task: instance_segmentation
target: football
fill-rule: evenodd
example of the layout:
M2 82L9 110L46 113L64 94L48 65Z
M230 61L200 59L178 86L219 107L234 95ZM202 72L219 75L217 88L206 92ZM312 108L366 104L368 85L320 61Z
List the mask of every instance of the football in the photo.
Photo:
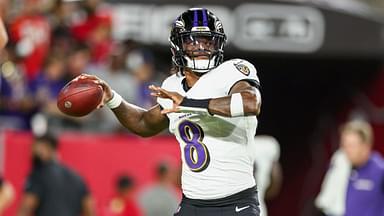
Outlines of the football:
M101 86L95 83L89 79L76 79L71 81L65 86L61 90L58 96L57 101L57 106L61 112L71 116L79 117L84 116L88 114L92 111L97 108L97 106L101 103L103 95L103 90Z

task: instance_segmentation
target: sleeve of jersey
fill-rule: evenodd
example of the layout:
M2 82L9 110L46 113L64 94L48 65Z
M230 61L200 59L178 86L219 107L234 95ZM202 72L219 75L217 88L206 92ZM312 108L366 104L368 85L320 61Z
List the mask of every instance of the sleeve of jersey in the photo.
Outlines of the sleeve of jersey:
M233 86L238 82L244 80L244 81L248 81L249 83L257 88L261 87L260 86L259 78L258 78L256 69L253 64L245 60L239 59L235 59L237 60L233 60L226 62L226 68L225 66L223 73L224 71L223 79L225 91L227 95L229 94Z

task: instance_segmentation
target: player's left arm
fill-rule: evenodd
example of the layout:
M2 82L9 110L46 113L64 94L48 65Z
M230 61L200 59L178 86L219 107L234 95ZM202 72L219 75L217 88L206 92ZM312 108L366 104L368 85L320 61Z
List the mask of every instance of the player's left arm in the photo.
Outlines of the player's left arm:
M249 81L245 80L241 80L233 85L228 96L221 97L215 98L201 99L193 99L187 98L182 96L176 92L168 91L159 87L154 86L150 86L150 88L153 92L152 95L163 98L167 98L173 100L174 104L173 108L167 109L162 110L162 113L181 112L193 112L196 110L202 112L204 110L209 112L209 113L226 117L249 116L255 116L260 113L261 101L261 97L258 88L253 85Z
M227 117L231 117L233 114L233 109L231 112L231 108L241 109L241 107L235 107L237 106L241 106L239 99L237 101L233 101L234 94L240 94L242 103L243 115L244 116L258 115L260 113L261 101L259 90L249 82L243 80L236 83L232 88L229 95L224 97L210 99L209 102L208 110L211 114L215 114ZM232 104L236 102L238 104Z

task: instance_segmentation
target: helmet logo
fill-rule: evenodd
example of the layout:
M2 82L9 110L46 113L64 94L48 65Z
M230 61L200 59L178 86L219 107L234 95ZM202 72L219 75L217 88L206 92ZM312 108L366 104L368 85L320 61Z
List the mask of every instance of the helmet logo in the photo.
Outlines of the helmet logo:
M194 31L192 32L197 31L210 31L209 27L205 26L195 26L197 27L192 27L191 31Z
M185 26L184 22L181 20L176 20L175 23L175 27L182 28L186 27Z
M249 67L241 63L236 64L235 62L234 65L237 69L238 70L242 73L247 76L250 74L250 70Z
M216 20L215 24L215 28L218 29L222 29L223 27L222 23L220 22L222 21Z

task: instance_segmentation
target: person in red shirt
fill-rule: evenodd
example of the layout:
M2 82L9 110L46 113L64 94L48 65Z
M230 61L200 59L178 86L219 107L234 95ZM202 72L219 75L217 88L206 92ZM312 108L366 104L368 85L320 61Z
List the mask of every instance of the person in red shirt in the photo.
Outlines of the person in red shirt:
M11 22L10 27L10 40L16 44L16 52L18 56L22 59L22 64L24 68L28 80L33 80L37 75L40 70L49 49L51 31L50 26L48 21L45 17L40 14L39 9L39 4L40 0L25 0L25 5L24 3L21 15L17 17Z
M105 213L104 216L142 216L141 210L139 208L134 199L133 193L134 191L134 182L132 178L126 175L122 175L118 177L116 184L116 189L117 193L110 201L108 205Z
M106 62L110 52L111 52L113 46L113 42L111 36L111 31L112 19L110 13L107 9L100 9L100 0L87 0L82 2L83 8L87 15L85 20L73 26L72 27L71 32L74 38L80 42L86 43L91 49L91 61L95 63L101 63Z

